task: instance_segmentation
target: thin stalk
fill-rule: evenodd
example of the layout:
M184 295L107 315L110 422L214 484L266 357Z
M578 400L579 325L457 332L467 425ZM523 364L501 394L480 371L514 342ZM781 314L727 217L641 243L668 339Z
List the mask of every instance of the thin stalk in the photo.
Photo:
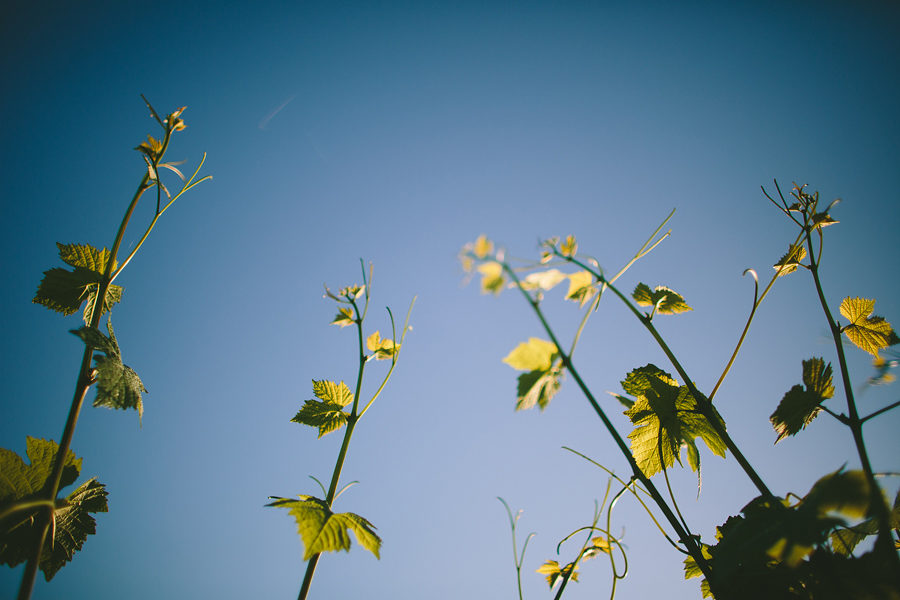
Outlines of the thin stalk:
M859 416L852 389L841 336L842 331L835 321L827 304L818 271L818 262L815 258L811 238L807 235L807 242L810 259L809 269L812 274L819 300L831 331L838 357L848 410L848 426L851 430L863 470L870 489L870 505L879 524L879 530L874 549L878 553L883 556L894 575L895 585L900 585L900 558L895 550L889 523L890 511L878 485L867 453L862 430L863 421Z
M688 551L695 559L699 567L714 589L718 587L713 577L710 567L695 540L689 536L652 482L638 466L632 454L622 438L598 403L574 366L568 354L563 351L554 333L547 322L537 302L520 286L520 281L514 272L506 264L502 263L505 270L533 308L546 332L556 346L563 362L563 366L570 372L581 390L628 462L635 477L640 480L673 528Z
M860 420L860 424L864 423L870 419L899 406L900 406L900 401L899 401L876 411Z

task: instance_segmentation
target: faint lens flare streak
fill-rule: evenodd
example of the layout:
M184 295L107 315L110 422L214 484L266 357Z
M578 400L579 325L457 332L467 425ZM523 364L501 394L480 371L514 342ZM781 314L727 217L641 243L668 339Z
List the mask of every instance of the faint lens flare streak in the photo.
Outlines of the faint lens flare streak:
M296 98L297 94L295 94L271 112L260 121L258 125L259 129L264 130L266 125L271 119L294 99Z

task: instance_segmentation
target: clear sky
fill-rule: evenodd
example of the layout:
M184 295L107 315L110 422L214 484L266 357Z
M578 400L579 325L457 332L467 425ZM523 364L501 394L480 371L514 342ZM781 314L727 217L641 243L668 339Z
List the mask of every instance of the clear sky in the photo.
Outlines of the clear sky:
M7 341L0 367L0 445L24 455L26 436L60 439L84 344L69 332L81 323L30 303L43 271L60 265L55 242L109 246L144 166L134 147L158 129L139 97L142 92L163 114L185 104L187 129L174 137L169 156L192 170L207 151L205 172L215 177L176 202L119 280L126 293L112 316L124 359L148 387L142 429L135 413L85 408L72 445L87 477L97 476L109 491L110 513L98 515L98 532L49 585L39 578L34 599L295 598L303 575L302 545L287 511L264 507L270 495L314 494L331 473L341 434L317 440L315 430L288 422L312 394L311 379L353 380L356 374L354 333L328 324L336 312L321 288L361 283L359 258L376 265L368 330L389 328L386 305L399 315L419 296L396 375L354 435L342 481L360 480L334 506L367 517L384 540L380 561L358 547L322 558L312 590L317 598L512 598L516 593L507 517L497 495L523 511L519 540L534 530L522 573L526 599L549 597L537 567L546 560L571 561L574 547L556 557L558 540L591 520L594 499L603 499L606 475L560 447L571 446L625 476L629 470L570 378L545 412L514 413L517 373L500 361L516 344L542 332L526 304L514 294L482 297L476 284L463 288L458 248L483 232L517 256L536 257L538 239L576 234L581 248L615 272L674 207L672 236L621 280L627 291L639 282L675 288L695 310L657 323L701 390L710 391L734 347L753 298L746 267L767 276L796 234L792 224L763 197L759 185L807 183L827 200L842 197L826 237L823 283L833 308L847 295L877 299L876 314L900 323L897 228L900 223L900 8L893 2L479 2L475 3L231 2L55 2L8 5L0 22L0 106L4 116L0 163L0 256L8 292L0 298ZM826 415L777 447L768 417L788 388L800 382L802 359L835 357L809 276L799 273L776 284L717 403L730 431L775 494L805 493L819 476L857 462L847 430ZM631 429L611 396L628 371L651 362L672 371L648 335L609 297L588 326L576 360L625 435ZM624 528L631 570L617 598L699 598L699 580L684 581L680 559L628 498L614 511L614 529ZM722 461L703 448L704 486L698 501L693 473L674 473L684 516L705 538L756 494L732 457ZM866 425L876 471L900 471L897 412ZM607 562L592 561L567 598L606 597L610 580ZM568 340L580 315L556 290L547 299L550 317ZM863 393L865 412L896 401L897 387ZM0 598L15 595L22 569L0 571ZM857 386L870 374L868 357L854 349L851 364ZM140 209L124 245L135 244L150 204ZM385 365L371 364L368 386Z

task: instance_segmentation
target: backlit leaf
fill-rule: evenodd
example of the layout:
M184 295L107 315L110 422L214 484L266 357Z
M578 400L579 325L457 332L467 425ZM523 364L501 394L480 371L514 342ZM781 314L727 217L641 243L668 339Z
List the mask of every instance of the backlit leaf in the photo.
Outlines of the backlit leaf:
M544 371L549 370L558 352L556 345L551 342L537 338L532 337L526 342L521 343L503 359L503 362L509 365L516 370L527 371Z
M631 449L637 464L648 477L674 465L676 460L681 464L680 449L687 448L690 467L699 473L700 463L695 441L699 437L715 455L725 456L726 444L703 414L699 410L697 402L685 384L681 386L668 374L651 364L631 372L623 383L625 390L636 397L634 405L624 412L636 427L628 437L632 440ZM716 411L715 416L724 428L724 422Z
M502 291L506 283L506 279L503 274L503 268L501 264L497 262L491 261L482 264L477 267L478 272L482 274L481 285L482 293L491 293L497 295Z
M820 515L825 516L830 513L837 512L852 518L863 518L869 516L870 487L864 471L858 470L840 470L819 479L803 500L803 505L805 509L818 511Z
M550 269L546 271L531 273L521 281L521 288L525 290L532 290L536 289L549 290L568 278L567 274L563 273L556 269Z
M311 496L300 495L298 500L281 498L266 506L287 508L297 522L298 530L305 547L303 560L308 560L321 552L349 551L351 543L348 532L352 531L360 545L374 554L378 559L382 541L374 532L375 527L365 519L353 513L333 513L328 505L323 501Z
M804 247L791 245L788 252L780 258L778 262L773 266L777 271L777 276L780 277L796 271L798 266L802 266L801 262L806 255L806 251Z
M93 478L65 498L54 501L54 539L46 541L38 564L48 582L80 549L89 534L95 534L95 521L88 513L107 512L105 487ZM15 507L17 503L36 500L50 475L58 448L56 442L28 437L27 442L27 454L31 463L26 465L18 455L6 449L0 449L0 514ZM26 561L36 541L38 527L33 517L37 515L37 509L23 509L9 515L0 528L0 564L14 566ZM82 461L70 450L66 456L66 461L59 488L70 486L79 476Z
M564 242L560 245L560 254L566 257L573 257L576 255L578 246L576 240L575 236L569 235Z
M61 259L74 269L70 271L62 268L54 268L44 272L44 276L32 301L67 316L75 313L87 299L89 303L84 312L85 323L90 323L94 299L103 277L110 254L106 248L99 250L89 245L72 244L66 245L57 243ZM110 285L102 309L106 313L113 305L121 300L123 290L120 286Z
M313 392L319 400L306 400L304 405L291 421L301 424L319 428L319 438L331 432L339 429L346 424L348 416L342 409L353 401L353 394L343 381L339 384L329 381L319 381L313 380Z
M579 303L582 308L598 291L594 284L594 276L589 272L584 270L569 275L569 289L565 298L567 300L571 300Z
M374 356L376 360L387 360L393 358L400 349L400 344L396 344L390 339L381 339L380 334L377 330L367 338L366 344L368 349L374 352Z
M527 410L537 405L543 410L560 388L561 373L558 365L554 365L558 356L557 347L551 342L531 337L528 342L521 343L502 360L515 369L527 372L519 376L518 381L516 410Z
M840 313L851 322L841 329L857 347L877 357L879 350L900 343L900 339L889 324L884 318L872 315L874 308L875 300L848 297L840 304Z
M494 244L484 235L480 235L477 239L474 244L472 251L476 258L480 259L484 259L493 252Z
M350 307L340 307L338 313L334 319L330 324L338 324L342 328L346 326L353 325L355 322L353 311Z
M637 303L642 306L655 306L658 313L665 314L676 314L693 310L684 300L681 296L665 286L657 286L653 291L645 284L639 283L632 294L632 296Z
M570 580L578 582L578 566L570 563L561 569L557 561L552 561L548 560L535 571L546 576L546 580L551 590L567 575L571 572Z
M97 395L92 406L104 406L116 409L134 409L138 411L139 419L142 419L143 409L141 392L148 393L137 374L129 367L122 362L120 350L109 318L107 325L109 338L97 329L88 327L82 327L71 332L79 337L97 351L104 352L106 356L94 354L96 374Z
M830 364L826 365L821 357L803 361L803 381L806 387L799 385L794 386L787 392L770 418L771 423L778 434L775 444L789 435L794 435L810 424L820 411L822 403L833 396L834 390L832 383L832 369Z

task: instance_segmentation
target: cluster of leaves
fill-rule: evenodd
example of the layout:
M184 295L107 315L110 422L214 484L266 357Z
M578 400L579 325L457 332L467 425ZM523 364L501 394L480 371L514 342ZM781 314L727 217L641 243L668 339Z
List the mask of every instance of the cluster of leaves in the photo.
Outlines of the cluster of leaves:
M802 228L797 239L777 262L771 283L760 296L758 280L753 310L730 362L709 397L698 391L651 322L656 315L683 313L692 310L681 295L667 287L638 283L629 297L612 284L628 268L662 241L653 242L662 225L616 277L607 278L595 259L579 254L575 237L552 238L543 243L540 261L513 268L503 252L483 235L460 251L464 271L480 274L482 293L498 294L507 288L518 288L532 306L550 339L532 338L516 347L503 361L519 371L516 409L545 408L560 388L564 372L569 371L631 464L635 474L625 487L641 500L638 490L651 497L677 534L677 544L660 528L672 544L689 554L685 564L687 578L702 576L704 597L715 593L724 598L840 598L857 597L900 598L896 555L888 532L900 533L900 494L889 512L868 461L861 429L864 422L900 405L900 401L860 418L850 389L845 389L850 414L839 414L824 404L835 395L832 366L819 357L803 360L802 381L785 394L770 418L778 443L804 429L824 411L850 428L863 465L861 470L839 470L820 479L806 496L793 503L771 493L730 438L712 400L741 347L756 310L777 279L801 269L811 271L826 317L834 334L843 381L849 383L841 337L873 356L876 375L869 379L869 385L891 382L890 368L898 364L879 355L900 340L886 319L873 315L875 300L847 296L840 305L840 315L848 321L843 326L833 321L819 282L818 268L823 246L822 228L839 223L819 207L818 193L810 194L798 185L792 194L796 201L789 205L783 198L779 208ZM632 370L621 383L626 395L612 394L623 404L633 427L628 450L574 367L571 359L586 323L607 289L619 297L652 335L686 383L682 384L654 364ZM690 467L700 475L700 455L696 442L699 437L714 454L724 458L729 450L762 493L718 529L715 545L699 544L686 527L665 474L671 504L656 492L650 478L682 462L681 451L685 449ZM567 280L571 285L565 299L589 305L568 354L563 351L541 308L545 292ZM577 577L577 560L563 567L556 561L548 561L539 569L551 586ZM875 550L857 558L852 552L865 537L878 535ZM569 274L552 266L556 262L578 268ZM650 307L646 313L636 307Z
M106 274L107 268L114 270L117 263L106 248L100 250L88 244L57 244L61 260L70 266L72 270L57 267L44 272L44 276L32 301L67 316L76 313L86 301L83 318L86 325L91 323L95 304L96 295ZM113 305L121 301L124 288L117 285L109 285L101 309L101 315L109 311ZM112 258L112 265L107 264Z
M9 450L0 448L0 518L0 563L13 567L27 560L36 542L36 516L43 511L52 512L52 544L43 545L39 566L48 582L81 549L88 536L95 533L95 521L91 513L108 512L105 486L94 478L87 481L66 497L50 502L43 500L42 496L58 450L58 445L52 441L27 437L27 455L31 464L26 464L20 456ZM59 488L65 488L78 479L83 461L70 450L66 455Z

